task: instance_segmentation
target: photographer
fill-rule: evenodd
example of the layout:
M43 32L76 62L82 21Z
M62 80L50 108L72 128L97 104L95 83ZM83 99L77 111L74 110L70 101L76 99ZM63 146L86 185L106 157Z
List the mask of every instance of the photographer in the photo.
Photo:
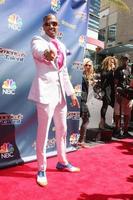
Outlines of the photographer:
M129 98L127 90L130 86L130 83L131 69L128 65L129 60L129 56L130 55L126 54L122 56L121 57L120 61L121 63L120 65L115 72L115 101L114 112L115 128L113 134L114 137L121 138L131 137L131 136L128 132L128 126L131 114L131 107L132 107L130 98ZM122 133L121 131L121 115L124 115L123 122Z

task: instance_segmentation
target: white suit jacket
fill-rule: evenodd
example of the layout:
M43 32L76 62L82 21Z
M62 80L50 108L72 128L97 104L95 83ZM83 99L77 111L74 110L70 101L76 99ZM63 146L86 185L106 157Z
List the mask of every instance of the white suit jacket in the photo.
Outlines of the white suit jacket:
M51 102L55 101L58 95L57 93L59 89L59 85L61 87L62 93L65 99L65 93L69 96L73 94L74 90L72 85L70 81L66 65L66 49L63 43L62 43L58 40L59 45L62 50L64 57L63 65L61 69L58 69L54 61L46 61L43 56L44 52L46 49L50 49L54 50L55 54L57 54L57 51L55 47L51 42L51 38L49 36L45 35L43 37L39 36L35 36L32 40L31 45L32 49L32 53L36 67L36 74L31 87L28 97L28 99L37 102L44 104L48 104Z

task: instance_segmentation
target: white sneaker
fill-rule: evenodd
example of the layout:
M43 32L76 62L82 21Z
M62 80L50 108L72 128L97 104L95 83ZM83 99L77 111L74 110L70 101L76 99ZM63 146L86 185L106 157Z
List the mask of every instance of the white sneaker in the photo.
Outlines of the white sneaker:
M48 184L47 181L46 173L43 171L38 171L37 178L37 183L41 186L46 186Z

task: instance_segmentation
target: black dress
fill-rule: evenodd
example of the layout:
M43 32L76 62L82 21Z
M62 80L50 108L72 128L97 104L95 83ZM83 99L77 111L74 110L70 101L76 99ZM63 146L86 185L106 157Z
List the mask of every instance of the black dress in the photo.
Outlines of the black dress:
M82 82L82 91L81 95L80 110L80 116L82 120L82 123L80 127L80 131L79 131L80 133L78 142L81 143L85 141L86 133L89 122L90 113L87 105L87 101L89 90L89 84L87 79L83 73Z
M80 115L81 119L84 115L87 115L87 117L90 117L90 113L87 105L87 101L89 90L89 84L87 78L86 79L85 75L83 75L82 80L82 89L81 98L80 111Z
M101 99L109 105L113 107L114 107L115 97L115 89L114 76L114 72L112 70L108 71L103 70L102 72L101 70L101 86L103 93L103 99Z

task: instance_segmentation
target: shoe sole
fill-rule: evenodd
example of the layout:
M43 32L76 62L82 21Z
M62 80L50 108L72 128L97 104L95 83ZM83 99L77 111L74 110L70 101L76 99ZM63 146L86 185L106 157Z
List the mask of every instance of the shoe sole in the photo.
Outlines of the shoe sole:
M40 186L44 187L48 185L48 182L44 183L37 181L37 184Z
M55 168L59 171L66 172L71 172L72 173L76 172L80 172L80 169L78 169L74 171L72 171L66 168L61 169L57 168Z

